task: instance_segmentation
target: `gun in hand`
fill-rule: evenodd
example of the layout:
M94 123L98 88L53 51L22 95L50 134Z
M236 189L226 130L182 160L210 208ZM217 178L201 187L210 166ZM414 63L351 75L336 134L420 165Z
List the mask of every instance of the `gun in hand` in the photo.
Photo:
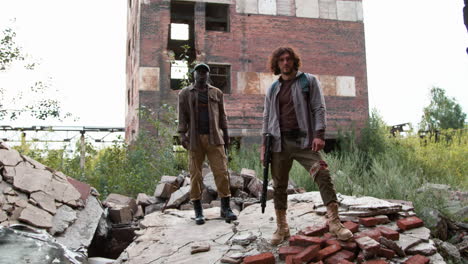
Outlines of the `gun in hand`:
M261 201L262 215L265 211L267 197L268 177L269 167L271 163L271 152L273 136L271 134L267 133L266 135L265 133L265 148L263 164L263 177L264 175L263 182L263 186L261 198Z

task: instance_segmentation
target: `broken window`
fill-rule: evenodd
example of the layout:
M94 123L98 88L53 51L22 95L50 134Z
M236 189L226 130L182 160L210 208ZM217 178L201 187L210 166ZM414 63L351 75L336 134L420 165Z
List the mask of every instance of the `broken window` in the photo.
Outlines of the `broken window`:
M171 39L174 40L188 40L189 38L189 25L187 24L175 23L171 23L171 31L170 29L171 35Z
M171 1L171 19L169 27L168 48L168 53L171 58L171 73L170 77L171 89L176 90L182 88L188 70L187 62L190 63L194 61L196 57L195 50L194 14L195 10L195 2L175 1ZM184 58L184 62L180 60Z
M175 60L171 62L171 77L170 75L171 83L171 89L176 90L183 88L183 83L187 78L189 70L188 65L186 61L176 60Z
M229 32L229 6L228 4L224 4L206 3L206 7L205 11L206 15L206 24L205 26L206 30L221 31Z
M210 78L212 83L211 84L216 87L220 89L225 93L230 93L230 66L228 65L219 65L209 64L210 70Z

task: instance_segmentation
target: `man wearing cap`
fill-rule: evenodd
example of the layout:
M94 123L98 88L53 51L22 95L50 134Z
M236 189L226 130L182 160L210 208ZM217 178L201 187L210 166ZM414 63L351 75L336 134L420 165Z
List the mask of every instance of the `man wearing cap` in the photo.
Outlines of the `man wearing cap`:
M201 63L195 66L193 71L195 83L181 90L178 97L179 115L179 122L178 131L183 147L189 150L189 170L191 177L191 185L190 198L194 206L195 214L195 222L200 225L205 223L200 199L203 190L202 165L206 157L207 157L215 179L218 195L221 199L221 217L227 221L236 220L237 216L232 211L230 207L230 187L229 176L227 168L227 158L225 153L224 146L229 144L227 119L224 108L223 93L220 89L208 84L210 68L207 64Z

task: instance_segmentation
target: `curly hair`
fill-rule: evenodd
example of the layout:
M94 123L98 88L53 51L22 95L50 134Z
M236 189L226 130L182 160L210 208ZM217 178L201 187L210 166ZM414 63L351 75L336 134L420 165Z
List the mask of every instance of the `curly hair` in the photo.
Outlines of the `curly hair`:
M281 73L280 69L278 66L279 57L285 53L288 52L293 59L294 61L294 68L297 72L301 64L301 60L299 55L297 51L290 47L280 47L273 51L273 52L269 60L268 65L267 65L274 74L277 75Z

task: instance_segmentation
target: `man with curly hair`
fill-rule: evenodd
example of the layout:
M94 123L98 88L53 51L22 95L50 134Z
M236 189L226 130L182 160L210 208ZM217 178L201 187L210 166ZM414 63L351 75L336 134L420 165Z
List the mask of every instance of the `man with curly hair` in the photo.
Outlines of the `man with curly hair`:
M351 232L342 225L338 215L338 203L335 189L326 163L319 152L325 145L326 113L325 103L320 84L316 77L310 74L300 72L301 61L299 55L292 47L280 47L275 50L270 58L269 63L270 70L276 75L280 75L279 79L275 81L267 92L265 97L262 134L271 134L273 138L271 169L274 191L274 205L276 214L277 230L273 235L271 243L276 246L290 236L286 215L287 203L287 189L289 178L289 172L295 159L309 172L319 188L321 197L327 208L329 231L341 240L347 240L353 236ZM261 156L262 160L265 150L265 146L263 143Z

